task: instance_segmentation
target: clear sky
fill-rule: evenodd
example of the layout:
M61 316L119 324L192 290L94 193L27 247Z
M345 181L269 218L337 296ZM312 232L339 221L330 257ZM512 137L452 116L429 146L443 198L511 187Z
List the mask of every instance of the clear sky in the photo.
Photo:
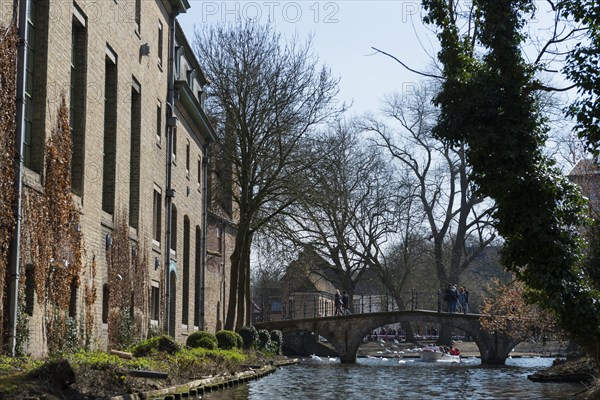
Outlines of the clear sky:
M297 33L301 40L313 34L313 48L322 63L330 67L334 76L340 77L340 100L354 103L350 113L357 114L377 111L385 94L410 90L422 78L408 71L395 61L384 55L375 53L370 47L375 47L394 55L414 69L425 70L431 63L431 56L435 56L436 39L433 34L425 29L421 21L422 12L420 0L386 1L268 1L211 1L189 0L191 7L186 14L179 15L178 19L190 41L194 41L194 28L206 24L234 22L237 17L258 19L262 22L273 21L278 31L287 36Z

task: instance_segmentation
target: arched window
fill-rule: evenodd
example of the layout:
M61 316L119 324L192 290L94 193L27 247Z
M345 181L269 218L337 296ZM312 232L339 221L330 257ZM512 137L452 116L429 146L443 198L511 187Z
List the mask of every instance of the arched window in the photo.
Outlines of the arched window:
M201 253L202 255L201 231L199 226L196 226L195 241L195 264L194 268L195 270L194 293L194 326L200 326L200 317L201 295Z
M183 234L183 273L182 280L183 278L182 287L182 324L187 325L189 321L190 279L190 222L189 218L186 214L184 217Z

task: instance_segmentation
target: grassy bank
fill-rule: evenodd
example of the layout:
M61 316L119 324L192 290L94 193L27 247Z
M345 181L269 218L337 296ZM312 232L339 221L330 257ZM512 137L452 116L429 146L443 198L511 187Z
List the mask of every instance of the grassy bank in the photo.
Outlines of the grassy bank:
M284 357L254 350L224 350L184 349L176 354L159 353L146 357L136 357L125 359L115 355L101 352L83 352L58 357L45 361L28 358L16 358L0 357L0 398L7 400L30 398L59 399L106 399L124 394L154 392L170 393L179 386L180 391L195 389L205 386L211 388L228 385L230 381L246 380L269 372L276 366L289 361Z

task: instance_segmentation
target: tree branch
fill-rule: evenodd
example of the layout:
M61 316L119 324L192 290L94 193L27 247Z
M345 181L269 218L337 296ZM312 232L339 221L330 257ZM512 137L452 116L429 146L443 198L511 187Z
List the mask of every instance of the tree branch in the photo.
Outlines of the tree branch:
M387 56L391 58L400 64L409 71L422 76L437 79L443 79L443 77L441 76L430 74L415 70L407 66L406 64L396 57L386 52L381 50L374 47L370 47L377 52Z

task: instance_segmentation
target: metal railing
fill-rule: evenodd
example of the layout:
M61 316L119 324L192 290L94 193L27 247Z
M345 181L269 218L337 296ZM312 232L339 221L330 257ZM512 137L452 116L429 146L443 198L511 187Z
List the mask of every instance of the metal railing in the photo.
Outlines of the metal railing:
M400 297L401 301L401 307L395 298L388 293L378 295L354 294L353 304L349 312L356 314L362 314L378 312L385 312L407 310L424 310L442 312L448 312L448 303L442 299L442 291L428 292L412 289L408 292L402 292ZM334 295L327 293L320 293L316 295L312 293L303 293L282 301L277 312L273 312L273 301L263 299L260 303L260 311L253 316L253 322L261 322L285 319L301 319L334 316L335 312ZM479 308L480 298L469 295L468 312L477 312ZM456 313L465 312L457 304Z

